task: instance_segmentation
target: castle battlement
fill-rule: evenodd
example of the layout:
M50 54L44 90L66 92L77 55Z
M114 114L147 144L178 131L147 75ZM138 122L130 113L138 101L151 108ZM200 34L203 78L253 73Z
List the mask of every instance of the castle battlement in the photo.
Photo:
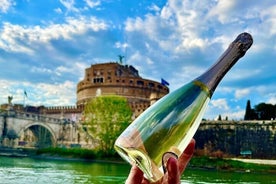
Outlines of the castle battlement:
M43 109L43 113L46 114L56 114L65 113L63 114L72 113L81 113L83 109L81 106L49 106L51 107L46 107Z

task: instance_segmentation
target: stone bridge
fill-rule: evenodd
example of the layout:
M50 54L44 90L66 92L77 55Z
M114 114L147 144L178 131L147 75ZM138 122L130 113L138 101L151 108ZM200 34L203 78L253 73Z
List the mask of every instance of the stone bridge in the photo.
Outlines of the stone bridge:
M19 112L12 110L8 110L0 112L0 146L17 148L18 147L23 147L40 148L52 146L56 146L62 144L66 145L76 143L78 136L77 127L75 122L68 120L61 119L49 117L31 113Z

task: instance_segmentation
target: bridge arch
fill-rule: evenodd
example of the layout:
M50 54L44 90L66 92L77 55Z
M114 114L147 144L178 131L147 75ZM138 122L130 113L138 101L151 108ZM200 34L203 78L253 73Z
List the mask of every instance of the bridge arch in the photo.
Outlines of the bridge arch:
M36 122L35 122L27 125L22 128L19 133L19 142L20 146L26 146L37 147L44 148L42 147L56 146L56 141L57 139L53 129L49 126L44 123Z

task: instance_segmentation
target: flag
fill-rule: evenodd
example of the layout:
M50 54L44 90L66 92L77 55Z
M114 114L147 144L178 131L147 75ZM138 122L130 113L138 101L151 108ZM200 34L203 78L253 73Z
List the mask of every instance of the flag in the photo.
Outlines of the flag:
M162 78L161 79L161 84L165 86L169 86L169 83L165 80Z
M24 89L24 93L25 97L27 97L28 99L27 93Z

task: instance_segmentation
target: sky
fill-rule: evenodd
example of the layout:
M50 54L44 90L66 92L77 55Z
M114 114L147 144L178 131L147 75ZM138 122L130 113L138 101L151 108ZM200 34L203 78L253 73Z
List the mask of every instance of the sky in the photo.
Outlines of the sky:
M207 70L220 56L240 33L249 32L255 41L246 54L227 74L218 86L210 102L204 118L209 119L216 119L220 114L222 118L238 120L243 119L247 100L250 100L252 108L262 102L276 104L276 1L272 0L205 0L154 0L46 0L0 0L0 104L7 103L8 96L13 96L13 103L38 106L60 106L76 104L76 87L78 82L84 78L84 70L93 64L119 61L118 55L125 56L123 63L134 66L138 70L141 77L157 81L163 78L169 82L170 91L173 91L197 77Z

